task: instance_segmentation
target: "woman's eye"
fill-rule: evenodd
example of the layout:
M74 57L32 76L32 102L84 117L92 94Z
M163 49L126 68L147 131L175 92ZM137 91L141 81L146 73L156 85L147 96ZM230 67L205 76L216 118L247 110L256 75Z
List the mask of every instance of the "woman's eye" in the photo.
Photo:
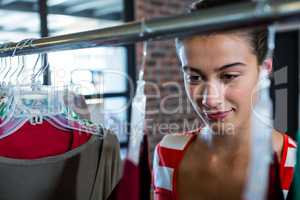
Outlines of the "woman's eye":
M186 75L186 78L189 83L198 83L202 81L202 77L198 75Z
M238 74L223 74L222 76L221 74L221 79L226 82L232 81L233 80L239 76Z

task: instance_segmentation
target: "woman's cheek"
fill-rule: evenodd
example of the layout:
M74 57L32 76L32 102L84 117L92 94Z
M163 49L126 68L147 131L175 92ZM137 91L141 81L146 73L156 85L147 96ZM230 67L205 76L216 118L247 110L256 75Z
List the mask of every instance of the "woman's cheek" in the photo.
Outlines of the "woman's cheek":
M226 99L228 99L234 107L236 107L240 109L243 108L249 108L251 104L251 93L249 88L242 88L230 89L228 88L226 92Z

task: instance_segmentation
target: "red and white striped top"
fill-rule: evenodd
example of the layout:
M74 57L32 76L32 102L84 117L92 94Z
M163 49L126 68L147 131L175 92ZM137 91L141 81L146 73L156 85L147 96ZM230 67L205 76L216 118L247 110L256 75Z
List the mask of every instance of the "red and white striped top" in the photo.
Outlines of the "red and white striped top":
M156 146L154 154L153 170L154 192L154 200L178 200L177 192L176 187L176 183L178 172L179 165L184 155L185 151L189 146L192 142L196 134L187 133L183 134L174 134L165 136L160 143ZM281 183L281 188L286 199L293 177L295 164L296 164L296 149L297 145L293 140L286 135L284 135L284 140L282 156L279 168L280 179Z

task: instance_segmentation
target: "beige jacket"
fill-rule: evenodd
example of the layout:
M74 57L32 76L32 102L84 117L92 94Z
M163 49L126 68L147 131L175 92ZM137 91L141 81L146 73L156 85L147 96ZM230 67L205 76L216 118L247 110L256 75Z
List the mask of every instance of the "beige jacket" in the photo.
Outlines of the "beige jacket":
M121 168L119 143L115 135L106 130L106 135L103 140L98 136L94 136L85 144L73 150L61 155L34 160L23 160L0 157L0 200L19 200L23 199L30 200L103 200L107 198L119 180L121 175L120 170Z

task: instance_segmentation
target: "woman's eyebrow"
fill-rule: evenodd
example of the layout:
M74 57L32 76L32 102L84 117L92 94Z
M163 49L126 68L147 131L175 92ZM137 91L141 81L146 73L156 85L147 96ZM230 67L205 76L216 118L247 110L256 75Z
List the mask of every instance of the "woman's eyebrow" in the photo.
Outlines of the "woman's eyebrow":
M246 64L239 62L235 62L237 63L233 63L221 66L220 68L216 69L216 71L221 71L232 67L241 66L246 66Z
M236 62L236 63L227 64L222 66L221 67L216 69L216 71L220 71L233 67L242 66L246 66L246 64L240 62ZM184 66L183 67L183 71L186 72L194 72L202 76L203 76L203 74L200 69L190 66L186 65Z

